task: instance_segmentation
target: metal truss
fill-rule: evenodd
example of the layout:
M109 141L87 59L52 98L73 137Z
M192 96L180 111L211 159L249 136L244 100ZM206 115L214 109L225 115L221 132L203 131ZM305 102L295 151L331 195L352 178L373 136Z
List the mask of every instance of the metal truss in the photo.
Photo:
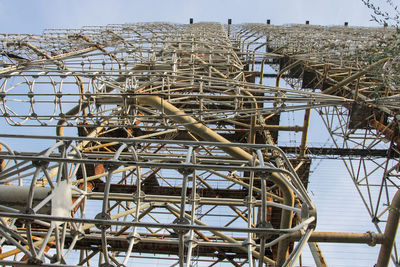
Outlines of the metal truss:
M315 219L315 209L290 162L279 148L269 145L226 144L185 141L126 140L117 142L119 147L115 153L83 153L69 140L61 140L43 153L29 153L17 155L11 150L1 156L7 159L1 186L2 215L10 219L3 221L3 242L12 242L24 253L26 258L37 263L46 261L46 257L58 263L66 262L73 248L90 250L95 243L103 254L105 264L118 263L127 264L132 252L153 252L145 245L153 243L178 249L181 264L190 265L194 253L207 255L215 250L223 254L234 252L252 262L253 257L259 261L273 264L272 255L264 255L273 246L278 244L278 253L286 253L289 243L284 241L290 233L302 230L305 234L300 241L302 245L295 248L287 262L298 257L302 247L312 232ZM148 189L145 182L156 175L161 182L158 191L169 191L168 196L157 192L145 193ZM102 174L89 175L85 167L91 163L106 166ZM271 180L288 192L280 197L269 187ZM266 156L274 157L284 164L279 167L263 160ZM229 155L233 149L243 153L243 160L232 159ZM282 215L279 221L271 222L271 208ZM15 218L24 219L23 230L12 230L17 223ZM224 208L224 212L218 215L219 225L215 224L213 210ZM54 252L45 254L45 247L55 242ZM225 192L226 197L212 197L214 187L217 192ZM92 181L104 183L91 192ZM239 195L231 199L229 191L235 192ZM134 193L122 193L121 186ZM93 215L93 207L98 207L98 213ZM216 156L213 161L209 157L209 152ZM252 155L245 151L246 147L253 151ZM8 255L16 254L18 250L11 251ZM295 198L300 204L293 206ZM29 249L24 248L19 242L27 245ZM137 248L133 249L134 245L144 243ZM294 215L296 223L290 221ZM272 226L280 221L279 227ZM85 261L85 257L81 257L80 262ZM13 183L20 185L12 187ZM123 258L119 263L117 258Z
M397 62L386 57L371 64L368 57L371 48L393 32L389 29L298 26L276 26L256 24L237 25L209 23L182 25L159 23L144 23L65 29L46 30L42 35L0 35L0 115L2 119L0 162L0 264L59 266L78 265L127 266L139 260L148 261L161 260L170 265L186 266L224 263L236 266L294 266L307 242L318 259L318 241L382 243L386 240L381 225L389 212L398 177L398 96L395 88L382 86L393 73L390 67ZM343 159L378 230L379 234L329 235L314 232L317 212L307 193L308 174L313 154L336 155ZM306 148L311 110L318 110L330 134L332 147ZM300 146L278 148L279 132L301 132ZM292 111L305 113L301 121L291 125L281 125L280 114ZM41 129L41 135L29 135L29 129ZM31 147L34 142L43 142L42 150ZM280 87L281 78L285 79L291 88ZM25 144L15 149L7 142ZM267 74L268 65L277 72ZM272 78L274 85L266 85L266 81ZM399 262L395 253L392 261ZM384 67L384 76L378 75Z
M328 146L333 146L337 152L332 148L311 149L317 153L321 151L325 155L340 155L351 177L378 232L383 232L389 211L395 208L391 204L392 199L399 188L399 138L398 131L399 92L398 85L394 81L398 59L384 56L385 41L393 37L394 33L393 29L333 27L291 25L286 27L279 27L268 25L253 25L249 24L239 31L239 40L246 40L241 47L253 71L259 61L262 69L265 64L270 64L287 83L299 90L310 90L355 100L350 104L318 108L319 113L331 137ZM398 253L395 248L392 259L395 264L399 263ZM268 53L258 52L262 47ZM385 153L375 157L379 150Z

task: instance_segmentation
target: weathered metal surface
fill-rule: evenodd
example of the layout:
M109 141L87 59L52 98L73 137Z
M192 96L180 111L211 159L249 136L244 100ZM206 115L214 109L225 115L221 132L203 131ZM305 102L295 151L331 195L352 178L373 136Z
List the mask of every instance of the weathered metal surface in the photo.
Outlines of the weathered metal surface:
M7 129L0 133L1 139L22 144L17 149L1 141L0 160L0 188L13 196L0 195L0 212L14 214L3 217L0 229L1 264L15 264L15 259L32 264L62 265L79 258L74 264L128 265L143 254L150 260L162 258L162 254L175 255L175 264L182 266L204 261L214 264L224 262L237 266L247 264L294 265L306 241L339 240L346 242L370 242L373 235L338 237L339 233L317 238L313 232L316 222L316 210L306 191L311 162L314 157L339 157L344 160L357 187L365 186L368 192L361 195L376 226L380 228L387 210L380 195L392 196L393 192L386 181L394 182L398 169L398 126L395 118L399 110L396 90L382 87L381 71L388 58L371 64L367 54L378 42L391 34L391 30L347 27L323 27L307 25L276 26L256 24L224 25L213 23L192 23L186 25L155 23L115 25L77 29L46 30L41 36L23 35L0 35L0 117ZM332 139L328 145L313 146L309 135L314 111L321 115ZM289 157L275 145L285 143L283 132L290 134L301 132L298 144L282 147ZM290 112L302 113L295 122L281 122L281 115ZM50 144L48 148L30 148L33 139ZM375 169L365 162L377 163L376 157L386 160ZM368 189L379 185L380 191L378 199ZM284 79L292 88L280 88L280 78ZM40 129L37 136L27 134L32 127ZM37 199L33 191L47 192ZM353 166L355 156L360 164ZM350 172L358 168L364 171Z

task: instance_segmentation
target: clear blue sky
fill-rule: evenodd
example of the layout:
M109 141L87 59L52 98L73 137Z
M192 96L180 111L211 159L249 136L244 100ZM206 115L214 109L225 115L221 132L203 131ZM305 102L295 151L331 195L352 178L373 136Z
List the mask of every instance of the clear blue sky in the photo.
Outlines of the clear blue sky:
M104 25L114 23L146 22L155 21L182 23L187 23L191 16L196 21L213 21L226 23L228 18L232 18L234 23L252 22L265 23L266 19L271 19L273 24L303 23L308 19L311 24L326 25L342 25L345 21L354 26L373 26L377 24L370 21L370 12L360 0L280 0L276 1L268 0L201 0L197 1L191 0L148 0L144 1L132 0L115 0L111 1L103 0L70 0L66 1L56 0L0 0L0 33L40 33L47 28L77 28L90 25Z

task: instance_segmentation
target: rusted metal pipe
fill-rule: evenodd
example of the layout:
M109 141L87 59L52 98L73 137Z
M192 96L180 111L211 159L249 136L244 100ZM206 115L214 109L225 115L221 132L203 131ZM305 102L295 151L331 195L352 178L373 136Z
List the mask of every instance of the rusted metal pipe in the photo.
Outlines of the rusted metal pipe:
M137 99L140 104L146 104L158 110L164 112L167 116L168 114L173 121L180 123L191 132L199 136L207 141L215 142L230 143L230 141L223 137L195 119L176 107L165 100L158 96L149 95L149 96L138 97ZM223 150L230 155L236 158L251 161L253 156L242 149L237 147L224 147Z
M193 118L167 101L158 96L151 95L147 96L141 96L137 98L139 104L146 104L170 116L173 121L180 123L191 132L194 133L202 138L206 141L229 143L231 142L206 126ZM284 205L294 206L294 196L293 192L281 177L276 173L272 173L269 179L279 187L282 193ZM238 147L223 147L223 151L235 158L250 161L252 160L252 155ZM277 265L282 264L285 260L290 240L283 240L279 242L278 248ZM291 227L292 219L292 211L286 210L282 210L281 222L280 226L282 229Z
M384 244L384 234L370 232L364 233L339 232L313 232L310 237L308 241L310 242L337 243L350 243L367 244L373 246L376 244ZM290 235L289 239L292 241L298 241L302 236L301 232L297 232Z
M336 92L337 90L342 88L342 87L347 85L360 77L365 74L372 69L377 66L386 62L390 58L384 58L370 65L366 68L365 69L354 74L346 78L339 82L335 85L328 88L323 91L324 94L332 94Z
M398 190L392 200L390 208L389 214L384 233L384 241L382 245L380 250L376 267L384 267L388 266L390 259L391 253L394 245L397 229L399 224L400 212L399 214L400 204L400 190Z
M301 140L300 151L299 156L300 158L304 158L306 153L307 143L308 132L309 128L310 116L310 109L306 109L305 112L304 118L303 129Z
M18 186L4 185L0 185L0 205L4 206L24 212L26 211L29 192L30 187L26 186ZM51 193L51 189L43 187L35 187L33 201L34 205L37 205ZM47 202L49 203L41 208L38 212L41 214L51 214L51 202Z
M369 125L370 125L376 129L381 133L382 133L387 140L393 140L399 148L400 146L400 136L397 135L395 130L394 130L386 125L383 124L375 119L371 119L370 121L369 119Z

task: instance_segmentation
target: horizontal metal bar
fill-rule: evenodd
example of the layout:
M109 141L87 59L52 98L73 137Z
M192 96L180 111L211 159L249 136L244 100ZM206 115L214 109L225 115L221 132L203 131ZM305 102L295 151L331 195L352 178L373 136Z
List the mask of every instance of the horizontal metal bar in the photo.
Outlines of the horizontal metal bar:
M307 147L307 153L309 157L313 157L313 154L317 156L323 155L342 156L348 156L371 157L385 157L389 156L390 158L395 158L400 156L393 152L389 155L387 154L389 153L388 149L357 149L349 148L315 147ZM300 150L300 147L278 146L286 153L291 153L298 154Z
M244 206L248 205L245 200L236 199L228 198L212 198L200 197L196 198L196 202L203 205L219 205L223 206L225 205ZM166 196L158 195L144 195L141 201L144 202L154 203L155 206L158 203L168 202L171 203L181 203L181 199L179 196L175 196L165 195ZM133 200L132 194L110 193L108 198L111 200L125 201L129 201ZM299 214L301 213L301 209L293 207L288 206L270 201L266 201L267 205L279 208L286 209L296 212ZM88 199L92 199L103 200L105 193L95 192L93 193L88 193L87 196ZM261 206L261 200L256 200L252 202L252 206ZM187 199L185 203L191 203L192 199ZM76 198L81 195L75 194L71 195Z
M171 163L149 162L118 160L103 160L72 158L66 158L44 157L9 155L0 154L0 159L30 160L32 161L55 162L67 162L71 163L92 164L100 164L98 163L109 165L120 166L135 165L146 168L156 168L175 169L206 170L220 170L229 171L233 170L242 171L258 171L270 173L274 172L278 172L290 175L290 172L286 170L277 168L260 166L237 166L233 165L229 166L219 165L203 164Z
M0 265L5 266L16 266L35 267L39 267L37 266L46 267L76 267L76 265L58 264L53 263L49 264L43 263L39 265L37 264L33 264L26 262L18 261L14 261L0 260Z
M372 245L379 244L383 244L384 240L384 234L371 232L363 233L339 232L314 232L309 239L309 242L315 242L338 243L355 243ZM302 236L301 232L291 233L289 238L293 241L299 241Z
M126 138L116 138L94 137L85 137L63 136L34 135L1 134L0 133L0 137L5 138L13 138L36 139L58 140L75 141L88 141L111 142L117 142L129 144L143 143L156 144L168 144L179 145L206 146L229 147L241 147L259 149L277 149L277 146L265 144L234 143L209 142L207 141L197 141L175 140L144 139Z
M371 232L364 233L344 232L313 232L307 242L330 243L364 244L371 245L383 244L384 240L384 234ZM175 238L168 238L168 236L162 235L164 239L158 239L159 235L152 235L148 233L138 233L141 237L139 242L150 243L177 244L180 242ZM199 241L195 242L200 246L236 247L244 245L240 243L232 243L216 241ZM298 231L293 233L288 234L288 239L291 241L298 241L303 237L302 232ZM107 240L126 241L128 235L114 236L110 235ZM91 234L85 235L85 239L91 240L89 239L97 240L101 239L101 235L93 233ZM33 232L37 236L45 236L46 232ZM247 241L245 237L241 238L235 238L239 241ZM259 247L259 244L254 244L254 247ZM214 235L213 237L209 239L216 240Z
M35 220L52 221L65 222L86 223L98 225L114 225L137 227L147 227L168 229L187 230L211 231L232 232L246 233L269 234L275 234L290 233L294 231L291 229L278 229L259 227L261 228L250 228L228 227L197 225L175 224L154 223L146 222L133 222L110 220L88 219L65 217L54 216L38 214L9 213L5 212L0 212L0 216L8 218L15 218L29 220Z

